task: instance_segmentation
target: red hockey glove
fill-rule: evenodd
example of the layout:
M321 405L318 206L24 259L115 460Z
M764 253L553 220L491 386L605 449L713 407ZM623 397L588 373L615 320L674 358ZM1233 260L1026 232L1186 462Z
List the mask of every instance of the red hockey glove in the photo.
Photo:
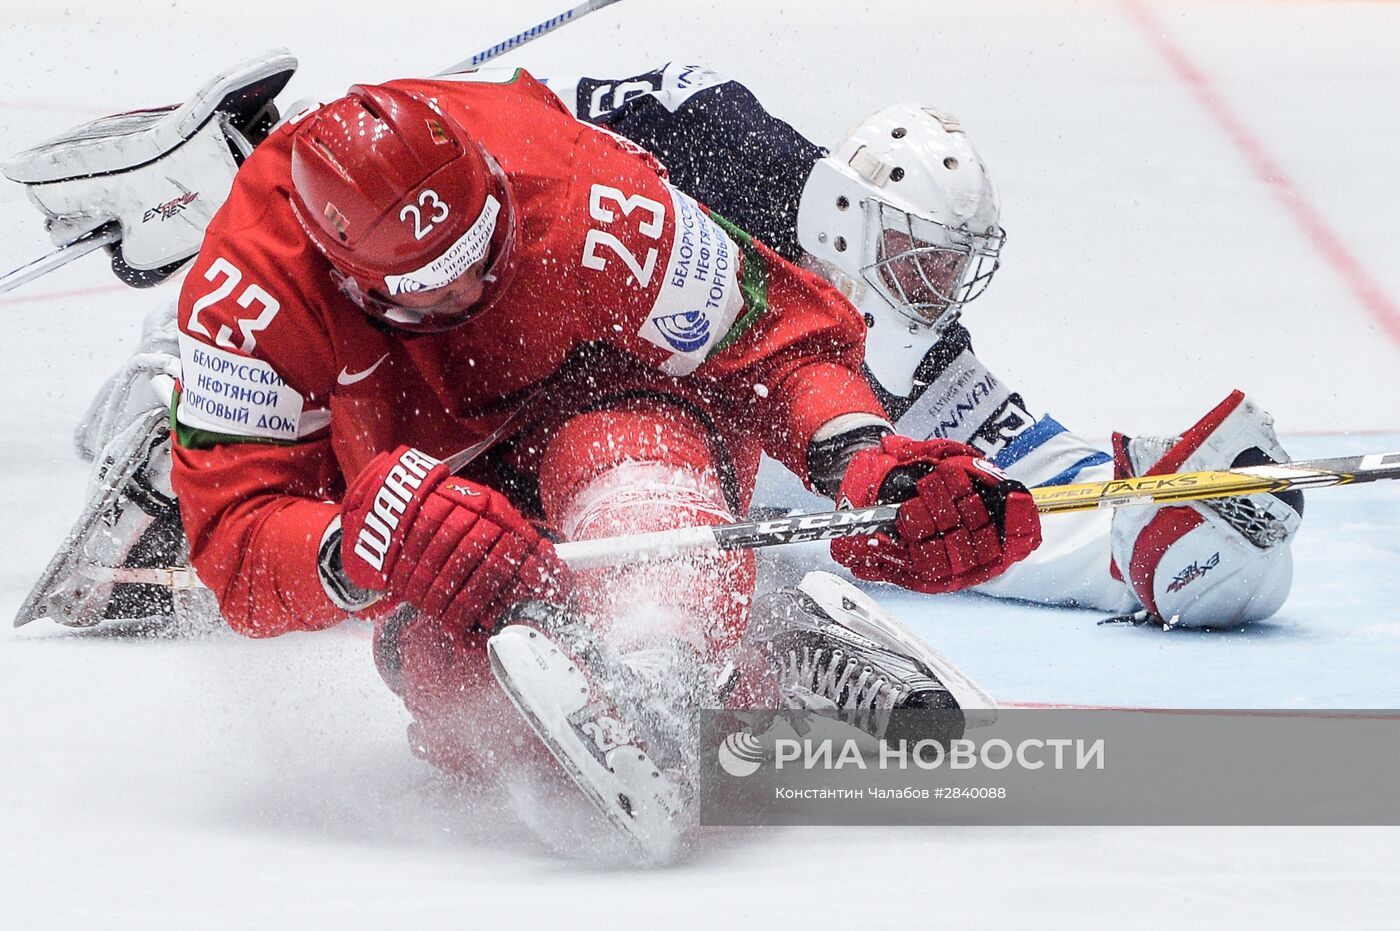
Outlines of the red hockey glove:
M1029 491L983 458L975 448L947 440L919 441L887 434L879 447L865 448L852 458L841 485L840 501L856 508L902 501L894 537L887 534L832 540L832 556L861 580L894 582L908 589L928 593L952 591L990 580L1034 550L1041 542L1039 516Z
M557 557L552 546L498 491L450 475L446 464L405 445L374 458L348 489L342 505L342 556L344 576L359 588L388 592L389 597L465 630L489 629L508 606L524 598L557 598L567 586L567 569Z

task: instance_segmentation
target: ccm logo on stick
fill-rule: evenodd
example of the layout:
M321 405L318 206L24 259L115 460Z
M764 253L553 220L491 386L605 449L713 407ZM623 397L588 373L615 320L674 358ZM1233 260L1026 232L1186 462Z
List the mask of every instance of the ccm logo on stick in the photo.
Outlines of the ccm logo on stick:
M393 531L397 529L409 502L431 469L442 463L438 460L418 450L408 449L400 457L398 461L390 470L376 493L372 510L366 514L365 523L358 533L353 552L376 570L382 572L386 555L390 545Z

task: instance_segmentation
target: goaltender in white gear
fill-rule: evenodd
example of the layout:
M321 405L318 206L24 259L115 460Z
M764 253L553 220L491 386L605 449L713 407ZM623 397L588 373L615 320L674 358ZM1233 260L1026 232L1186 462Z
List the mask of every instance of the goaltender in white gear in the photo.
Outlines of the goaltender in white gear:
M1287 459L1267 414L1237 391L1178 440L1122 442L1116 471L1114 457L1072 434L1048 415L1034 417L1023 400L977 360L960 317L965 305L982 295L998 267L1005 239L997 196L984 164L955 117L914 103L884 108L857 126L839 146L815 165L802 192L796 232L812 266L839 287L864 314L867 324L866 367L899 432L916 438L939 437L971 443L1027 487L1097 481L1128 475L1252 465ZM989 595L1139 614L1136 618L1169 626L1227 628L1273 615L1286 599L1292 581L1290 542L1301 519L1301 494L1151 508L1131 508L1060 515L1044 522L1042 547L979 590Z

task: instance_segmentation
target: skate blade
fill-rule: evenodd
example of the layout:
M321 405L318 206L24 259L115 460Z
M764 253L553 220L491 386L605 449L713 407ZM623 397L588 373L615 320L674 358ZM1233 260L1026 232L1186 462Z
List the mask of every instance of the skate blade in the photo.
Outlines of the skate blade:
M670 862L678 851L679 833L673 811L666 804L667 782L644 751L628 744L601 751L602 761L584 741L568 718L588 705L592 696L586 677L545 635L526 625L509 625L487 641L487 653L493 673L511 701L572 780L649 864L661 865Z

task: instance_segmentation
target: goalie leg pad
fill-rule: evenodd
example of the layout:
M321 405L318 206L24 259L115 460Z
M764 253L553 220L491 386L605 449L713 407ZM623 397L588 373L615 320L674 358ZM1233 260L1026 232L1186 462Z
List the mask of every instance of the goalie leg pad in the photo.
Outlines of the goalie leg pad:
M154 408L131 422L107 443L96 461L85 509L27 597L14 620L18 627L44 616L69 627L91 627L105 620L153 619L184 620L194 626L219 617L210 592L177 575L188 562L188 548L169 481L170 468L167 418L163 411Z
M169 410L174 383L180 374L180 362L176 331L177 300L171 299L158 304L148 315L143 323L141 342L137 349L107 381L90 403L74 432L74 443L79 456L87 461L93 461L117 434L155 409L163 414Z

